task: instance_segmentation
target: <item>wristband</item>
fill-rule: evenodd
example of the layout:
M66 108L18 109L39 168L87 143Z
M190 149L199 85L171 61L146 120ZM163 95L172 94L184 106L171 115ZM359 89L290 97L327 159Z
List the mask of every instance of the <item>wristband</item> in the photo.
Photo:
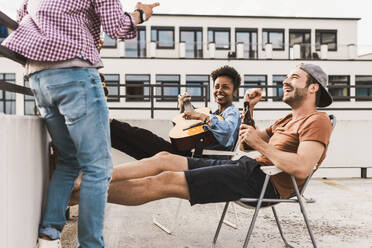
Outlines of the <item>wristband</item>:
M209 120L210 122L210 117L208 116L204 119L203 123L206 124L208 124Z
M138 24L142 24L145 20L145 14L143 10L138 8L139 9L135 9L135 11L138 11L140 16L140 23Z

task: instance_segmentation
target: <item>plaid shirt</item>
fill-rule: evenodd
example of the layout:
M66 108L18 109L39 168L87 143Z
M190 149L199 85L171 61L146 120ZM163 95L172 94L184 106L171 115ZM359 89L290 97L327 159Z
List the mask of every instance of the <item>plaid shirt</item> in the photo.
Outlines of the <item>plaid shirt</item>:
M137 33L137 28L131 16L122 10L120 0L25 0L22 7L18 12L17 22L19 23L19 27L4 40L2 44L12 50L30 59L37 61L62 61L78 57L89 61L93 64L100 62L98 49L100 38L101 24L105 33L113 39L131 39L136 37Z

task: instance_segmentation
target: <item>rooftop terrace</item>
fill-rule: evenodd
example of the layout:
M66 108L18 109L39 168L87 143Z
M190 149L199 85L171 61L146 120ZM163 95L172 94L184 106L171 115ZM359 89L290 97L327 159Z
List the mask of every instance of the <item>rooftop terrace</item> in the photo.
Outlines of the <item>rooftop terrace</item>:
M216 204L198 205L191 207L187 201L182 201L181 213L173 235L168 235L152 223L152 217L156 216L162 223L171 225L170 221L174 216L179 200L175 199L166 199L135 207L130 207L108 204L105 224L104 235L107 248L132 248L144 247L181 248L211 247L212 240L218 223L218 219L224 204ZM307 205L307 209L313 231L319 247L372 247L372 216L370 212L372 208L372 179L312 179L306 194L316 199L316 203ZM296 247L312 247L308 234L299 211L298 205L286 204L277 205L277 211L288 240ZM261 209L250 243L250 247L284 247L270 209ZM242 247L253 211L236 206L239 220L237 230L225 225L223 226L218 240L217 247ZM64 245L69 248L76 236L76 216L66 228L63 238ZM231 207L227 217L230 221L234 221Z

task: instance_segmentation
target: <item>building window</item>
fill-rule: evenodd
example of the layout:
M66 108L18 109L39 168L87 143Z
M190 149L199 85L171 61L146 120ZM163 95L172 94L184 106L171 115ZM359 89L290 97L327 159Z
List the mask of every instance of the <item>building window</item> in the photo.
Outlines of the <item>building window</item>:
M191 28L181 27L180 30L180 40L181 42L185 42L186 50L186 57L189 58L202 58L203 56L203 49L202 32L202 28Z
M273 93L273 101L282 101L283 93L283 88L282 90L283 85L283 81L286 79L286 75L273 75L273 84L274 88Z
M187 92L192 96L191 100L194 101L205 101L205 97L209 102L209 84L210 80L209 79L209 75L186 75L186 85L201 86L199 87L188 87L186 88ZM202 87L202 86L206 86L207 87Z
M245 96L245 92L250 88L261 88L263 93L262 101L267 101L267 91L268 93L267 86L267 76L265 75L244 75L244 94Z
M349 101L350 99L350 76L344 75L340 75L342 76L336 75L338 76L329 76L329 84L328 82L329 93L334 97L332 98L336 101Z
M174 27L152 27L151 30L151 40L152 42L156 42L157 46L157 49L174 49L175 45L174 38Z
M328 51L337 51L337 30L316 30L316 50L319 51L320 51L321 45L328 45Z
M120 75L118 74L104 74L105 79L106 87L108 91L108 95L107 100L109 102L119 102L120 100Z
M251 58L249 59L255 58L253 59L258 58L257 49L258 49L257 34L257 30L256 30L236 29L236 43L243 43L244 49L244 58Z
M177 101L178 99L177 97L180 93L180 76L178 75L156 75L156 83L157 85L161 85L164 87L157 87L156 96L161 96L156 98L162 101ZM165 87L168 86L170 87Z
M284 50L284 29L263 29L262 37L263 49L266 44L272 44L273 51L274 50Z
M6 91L0 90L0 113L11 114L15 114L16 112L16 94L12 92L8 92ZM13 73L0 73L0 80L3 80L9 83L14 83L15 85L15 74Z
M110 38L108 35L104 34L104 39L103 48L117 48L117 40L115 39Z
M300 58L303 59L310 59L311 57L311 30L289 30L289 48L293 48L294 45L300 45Z
M356 82L355 80L356 88L356 101L372 101L372 75L366 76L362 75L364 76L356 76Z
M128 57L146 57L146 28L142 26L138 26L137 28L138 32L137 37L133 39L127 40L125 42L125 56Z
M138 74L127 74L125 79L126 81L126 100L127 102L140 101L148 101L150 100L149 95L149 87L145 87L145 85L149 85L150 83L150 75L146 75L146 74L142 75Z
M218 50L229 50L230 48L230 28L209 28L208 31L208 43L215 43L217 51Z
M39 115L39 113L35 100L34 96L24 95L24 115ZM24 82L24 86L29 88L29 81L25 80Z

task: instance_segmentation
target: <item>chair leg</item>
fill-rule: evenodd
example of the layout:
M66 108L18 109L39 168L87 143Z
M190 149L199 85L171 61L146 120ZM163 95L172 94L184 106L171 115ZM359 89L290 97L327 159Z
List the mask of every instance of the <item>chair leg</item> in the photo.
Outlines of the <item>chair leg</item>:
M176 211L173 222L171 228L172 229L167 228L166 226L162 224L153 216L153 224L154 224L158 227L165 232L170 235L173 233L176 228L178 217L179 216L182 203L184 201L183 199L179 199L179 203L178 203Z
M226 216L223 222L223 223L230 227L234 229L238 229L238 223L239 221L235 204L232 201L233 213L235 221L235 223L232 223L234 222L228 220ZM215 204L216 214L218 221L220 218L220 212L218 207L217 204Z
M279 219L277 215L276 210L274 206L271 207L276 221L280 234L286 246L286 247L293 248L295 248L289 244L286 239L282 230L281 223L280 225Z
M300 207L302 214L304 218L305 223L309 233L312 243L314 248L317 248L316 242L312 231L308 220L307 214L305 209L302 195L301 195L297 186L296 181L294 177L295 176L291 176L291 179L295 190Z
M269 175L266 175L262 190L261 191L259 199L257 203L255 211L253 216L252 219L247 235L244 243L243 248L246 248L248 245L249 240L251 235L252 234L256 219L257 219L258 213L262 203L262 200L266 191L267 186L269 181Z
M222 226L229 204L229 202L226 202L224 209L219 222L215 235L213 241L212 247L215 248L216 246L217 239L219 235L220 230Z
M297 197L299 198L299 202L302 214L304 218L304 220L306 224L310 237L314 248L317 248L316 242L312 231L310 226L306 211L302 200L301 197Z

